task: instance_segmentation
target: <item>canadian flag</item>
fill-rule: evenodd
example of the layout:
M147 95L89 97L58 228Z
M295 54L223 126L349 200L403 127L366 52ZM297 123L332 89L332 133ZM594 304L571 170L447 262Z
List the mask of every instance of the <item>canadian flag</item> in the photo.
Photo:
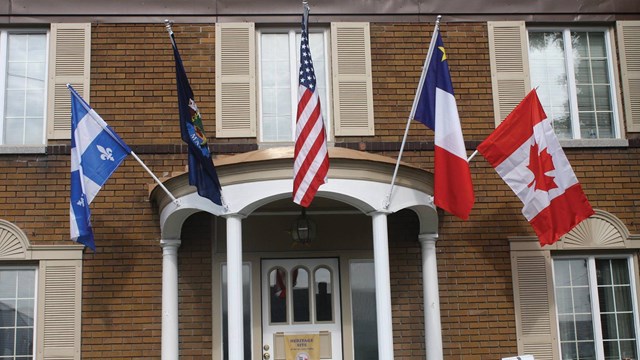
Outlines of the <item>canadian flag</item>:
M478 150L489 162L525 205L521 211L534 229L542 245L552 244L582 221L594 213L558 141L551 124L545 113L534 88L488 138L478 146Z

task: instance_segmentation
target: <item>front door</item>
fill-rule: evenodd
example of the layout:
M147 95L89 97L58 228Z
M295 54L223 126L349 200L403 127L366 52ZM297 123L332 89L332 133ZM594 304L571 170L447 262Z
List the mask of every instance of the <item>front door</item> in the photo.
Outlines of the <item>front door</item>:
M263 259L261 276L262 290L262 299L263 359L286 360L314 360L314 351L317 351L317 359L342 360L341 312L339 286L339 264L337 258L301 258L297 259ZM309 348L317 348L307 354L304 345L296 350L293 345L303 343Z

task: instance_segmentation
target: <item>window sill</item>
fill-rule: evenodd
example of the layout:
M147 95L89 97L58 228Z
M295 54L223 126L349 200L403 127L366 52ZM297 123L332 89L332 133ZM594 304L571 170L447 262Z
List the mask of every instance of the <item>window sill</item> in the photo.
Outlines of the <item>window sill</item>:
M614 147L628 147L630 142L626 139L580 139L570 140L558 140L563 148L593 147L595 148Z
M0 154L46 154L46 145L0 145Z

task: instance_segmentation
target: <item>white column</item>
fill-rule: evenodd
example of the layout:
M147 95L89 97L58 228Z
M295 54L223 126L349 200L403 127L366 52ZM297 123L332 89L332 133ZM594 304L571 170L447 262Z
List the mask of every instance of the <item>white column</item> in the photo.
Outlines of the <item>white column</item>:
M393 339L391 301L390 276L388 242L387 217L387 213L377 212L372 213L374 258L377 325L378 345L378 357L381 359L394 359L393 346Z
M228 323L229 355L229 360L244 360L243 320L242 269L242 225L241 221L242 217L238 215L230 215L226 216L227 224L227 265Z
M423 287L425 334L426 348L426 358L429 360L443 360L443 351L439 296L438 277L436 255L436 246L437 234L420 234L419 239L422 250L423 272Z
M160 243L163 253L162 290L162 315L161 338L161 356L162 360L179 360L179 332L178 309L178 249L181 243L181 240L161 240Z

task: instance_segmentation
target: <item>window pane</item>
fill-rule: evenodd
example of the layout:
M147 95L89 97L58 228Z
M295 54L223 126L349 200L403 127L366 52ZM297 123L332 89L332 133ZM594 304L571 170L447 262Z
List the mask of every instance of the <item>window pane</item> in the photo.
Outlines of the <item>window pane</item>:
M591 314L582 314L575 316L576 326L576 336L578 340L594 340L593 326Z
M601 317L602 333L603 339L618 339L618 331L616 322L616 318L615 314L602 314Z
M597 138L596 121L595 113L581 112L580 115L580 121L581 137L587 139L593 139Z
M630 285L629 275L628 262L626 259L612 259L610 261L613 278L613 284L620 285Z
M612 341L604 341L603 345L605 357L607 359L619 359L619 353L618 342Z
M573 306L572 293L571 288L556 288L556 298L558 310L559 314L564 314L573 313Z
M635 338L635 333L633 325L634 325L633 318L633 314L629 312L630 313L624 313L618 314L617 318L618 332L618 338L623 339L630 339Z
M599 296L600 312L611 312L615 311L614 304L614 296L612 287L599 287L598 292L599 292Z
M577 357L577 351L576 344L572 342L570 343L562 343L561 346L562 359L576 359Z
M14 339L15 332L14 328L4 329L0 328L0 344L2 344L2 347L0 347L0 355L14 355L15 337Z
M291 276L292 277L293 299L294 322L309 322L310 320L309 282L309 274L304 268L297 268L292 271Z
M18 272L16 271L8 271L0 270L0 298L14 298L15 296L16 284Z
M15 327L16 323L15 324L16 314L16 301L13 299L4 299L0 301L0 327Z
M562 287L570 285L570 279L569 275L570 263L569 261L556 260L553 262L554 270L554 283L556 287Z
M33 355L33 329L16 329L16 348L15 355Z
M251 301L250 284L251 280L250 267L249 265L242 265L243 297L243 329L244 351L244 360L251 360L251 311L250 307ZM223 355L223 359L225 360L229 359L228 350L229 352L228 327L228 311L227 288L227 268L226 264L223 264L222 269L222 286L221 290L222 312Z
M270 286L270 315L271 323L286 323L287 321L286 303L287 295L286 287L287 281L287 275L285 270L279 268L271 271L269 276Z
M16 319L18 327L30 326L34 325L33 319L34 315L34 303L33 299L22 299L17 301L17 315Z
M606 57L607 55L604 33L600 32L588 32L589 42L590 57Z
M560 335L562 341L576 341L575 325L573 315L559 315L559 319Z
M636 359L638 358L637 353L637 348L636 341L620 341L619 346L620 344L620 353L622 357L622 359Z
M587 263L587 259L577 259L575 260L570 260L571 284L574 286L588 286Z
M593 342L579 342L578 345L578 359L583 359L587 360L592 359L596 360L595 353L595 343Z
M632 304L631 290L630 287L615 287L615 294L616 310L619 311L629 311L629 312L633 311Z
M315 290L316 310L316 321L333 321L332 290L331 272L325 268L320 268L315 271L314 276L316 286Z
M375 289L374 267L373 262L354 262L350 264L350 280L352 304L353 322L354 351L356 360L378 360L377 341L377 325Z
M264 141L292 141L292 102L291 70L289 33L271 33L261 35L261 50L260 59L261 69L262 129L262 137Z

